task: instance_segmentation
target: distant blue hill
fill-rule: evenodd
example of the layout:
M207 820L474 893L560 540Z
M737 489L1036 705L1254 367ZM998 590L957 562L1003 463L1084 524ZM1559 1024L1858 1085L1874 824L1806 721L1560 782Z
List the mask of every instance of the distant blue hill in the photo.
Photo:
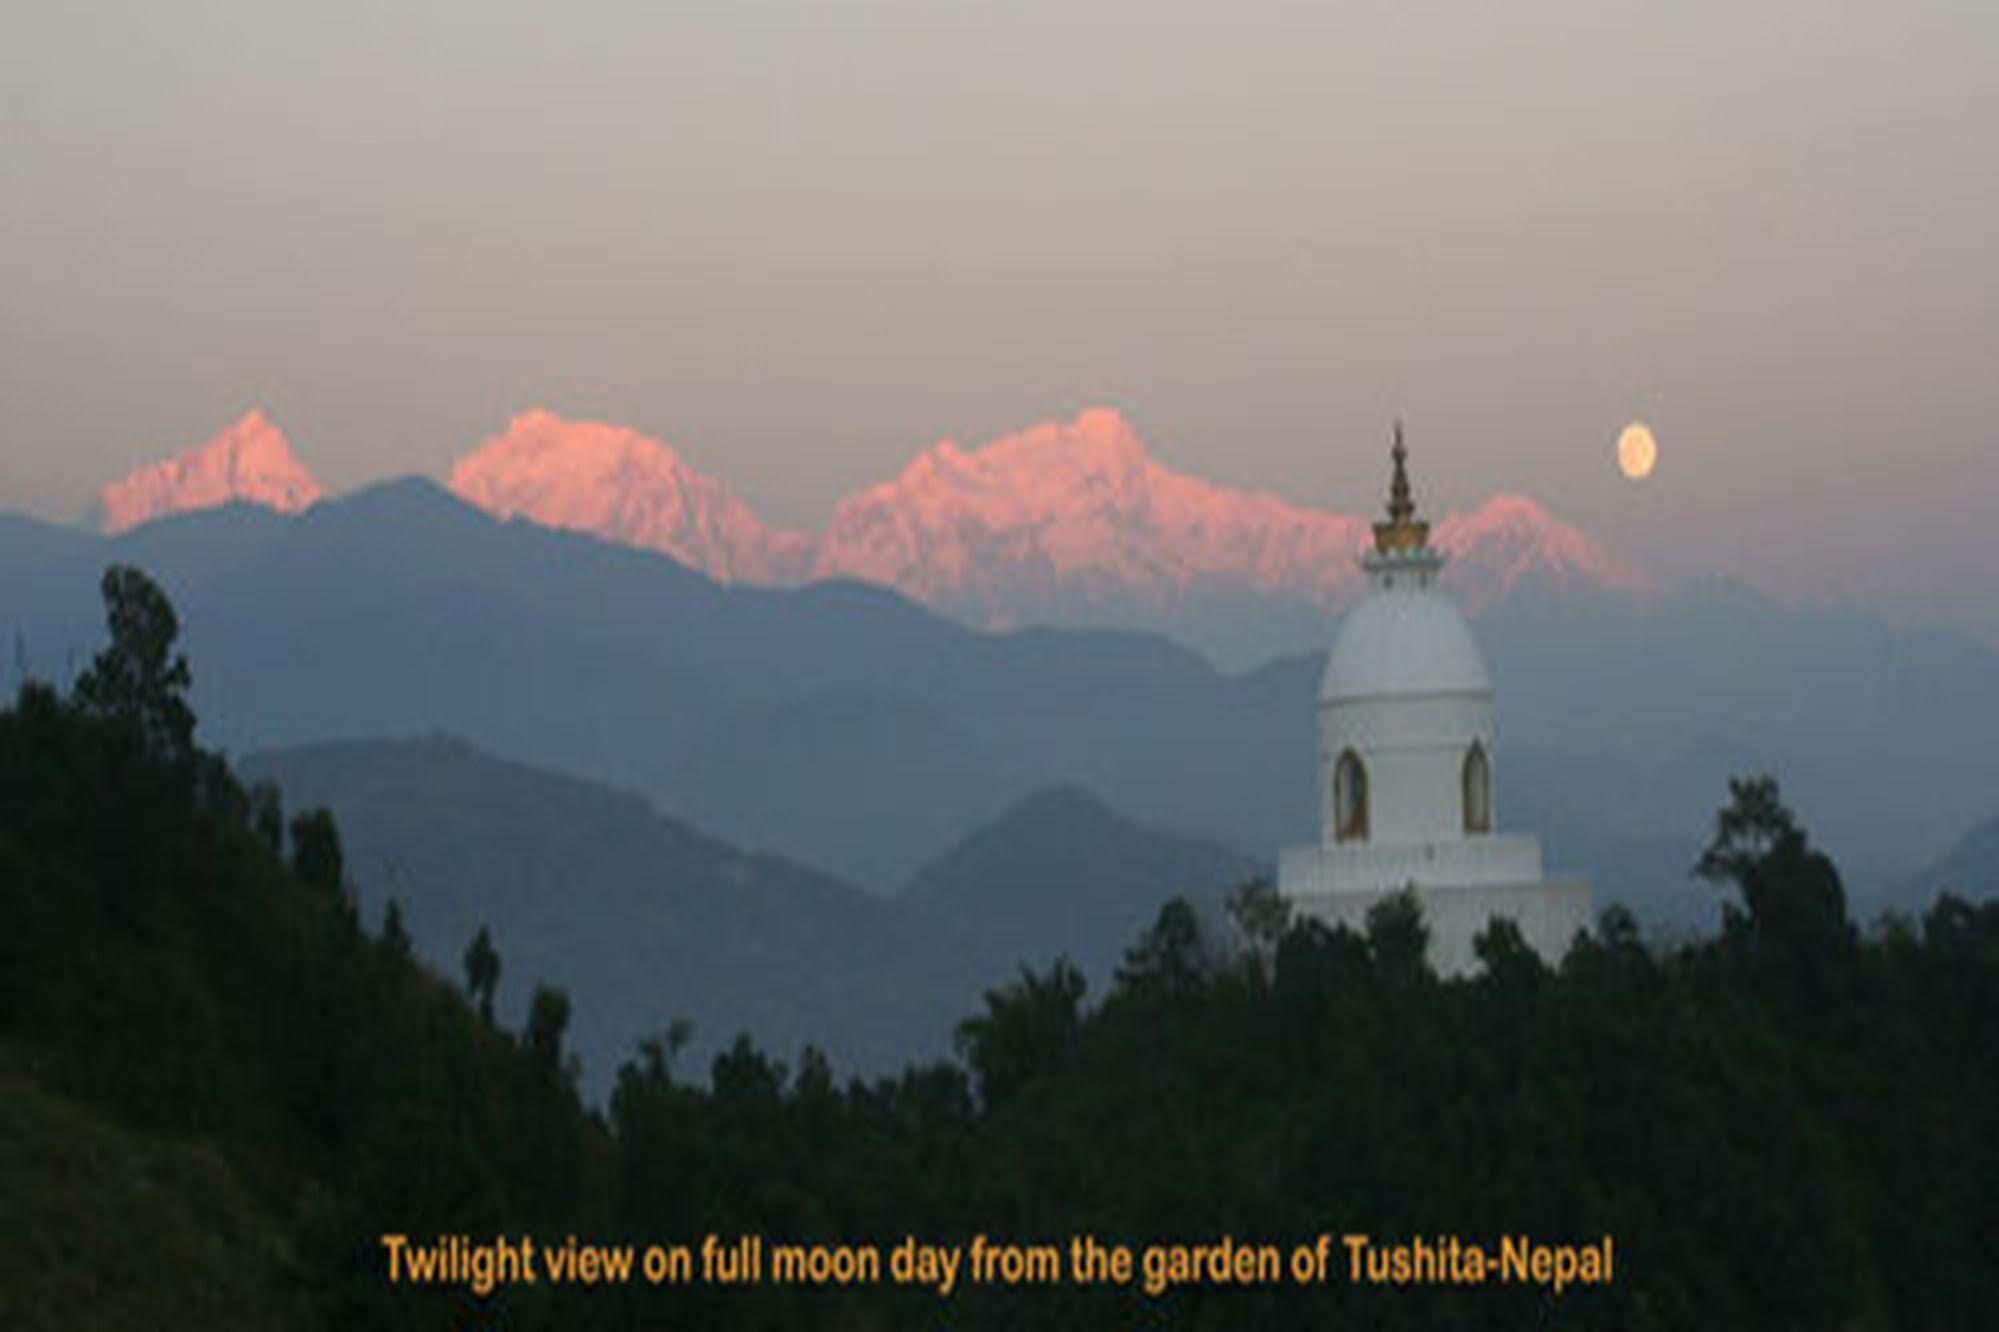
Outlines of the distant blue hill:
M255 754L242 763L246 776L278 784L290 809L324 805L336 813L366 921L376 928L388 898L400 900L415 946L447 976L462 976L461 953L480 925L489 926L503 959L500 1007L518 1021L537 982L564 986L576 1002L571 1046L584 1058L586 1085L599 1095L638 1041L684 1016L696 1026L683 1066L695 1075L742 1030L785 1059L815 1044L844 1072L880 1072L948 1053L953 1023L978 1009L981 991L1014 978L1019 963L1069 955L1105 984L1113 961L1173 893L1216 900L1247 862L1232 852L1143 826L1073 788L1034 793L924 870L910 899L885 899L784 859L744 852L613 788L494 759L460 740L438 738L312 746Z
M1968 832L1942 856L1912 877L1906 895L1910 910L1920 911L1940 893L1948 892L1968 901L1987 900L1999 895L1999 815L1982 822Z
M1221 920L1226 891L1269 866L1220 844L1144 825L1127 818L1081 787L1056 785L1032 793L916 871L901 899L928 926L992 956L1044 967L1064 955L1084 972L1096 993L1106 988L1125 949L1155 918L1162 903L1178 895L1200 906L1209 920Z

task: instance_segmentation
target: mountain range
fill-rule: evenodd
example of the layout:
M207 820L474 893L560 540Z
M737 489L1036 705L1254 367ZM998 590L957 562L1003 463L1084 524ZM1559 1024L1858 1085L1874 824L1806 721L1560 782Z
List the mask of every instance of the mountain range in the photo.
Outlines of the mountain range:
M1096 408L965 449L948 439L919 454L896 477L840 499L823 534L771 527L722 482L696 471L669 444L620 425L568 420L540 409L525 412L452 465L446 484L455 495L499 519L517 518L663 554L722 582L792 585L812 580L855 579L886 586L980 628L1103 624L1168 632L1230 665L1319 645L1325 615L1360 590L1356 556L1369 540L1369 520L1193 477L1158 462L1119 412ZM1435 529L1456 592L1476 610L1529 595L1632 595L1650 588L1645 576L1528 497L1502 493L1469 512L1445 514ZM239 501L295 513L323 494L275 426L255 412L213 439L105 488L101 504L107 531L123 531L153 518Z
M182 615L205 742L235 751L449 732L503 758L612 783L730 844L807 864L879 895L899 891L922 866L1029 794L1052 785L1079 785L1140 820L1263 858L1315 834L1317 653L1231 673L1161 636L1110 630L973 631L880 586L837 579L792 586L718 582L662 554L484 513L429 481L411 479L368 487L289 516L242 504L167 518L109 538L18 517L0 519L0 625L18 668L66 680L103 640L96 581L107 563L140 564L166 585ZM1999 653L1967 637L1898 630L1861 615L1784 608L1739 587L1711 585L1626 602L1514 599L1481 614L1478 627L1497 684L1499 821L1540 833L1551 869L1592 875L1601 902L1622 901L1659 920L1698 918L1714 900L1687 880L1731 775L1767 769L1853 882L1861 906L1895 900L1912 874L1999 807Z

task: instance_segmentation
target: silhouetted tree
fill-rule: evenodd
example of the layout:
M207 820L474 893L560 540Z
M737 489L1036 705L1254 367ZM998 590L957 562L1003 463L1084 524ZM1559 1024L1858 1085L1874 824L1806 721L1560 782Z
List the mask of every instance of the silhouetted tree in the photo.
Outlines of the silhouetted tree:
M1245 881L1232 890L1227 900L1227 909L1244 945L1259 958L1271 959L1290 926L1293 914L1292 903L1280 893L1267 877L1257 877Z
M1125 994L1178 997L1196 991L1206 974L1207 968L1199 920L1190 902L1178 896L1163 904L1154 922L1126 953L1115 974L1116 989Z
M986 1013L961 1022L956 1031L956 1046L976 1075L980 1095L988 1106L1002 1103L1037 1076L1054 1072L1072 1050L1081 1025L1081 1000L1088 984L1080 971L1064 956L1041 975L1023 964L1017 981L985 992Z
M1428 974L1427 950L1431 934L1413 889L1406 888L1375 903L1366 914L1366 936L1377 973L1392 983L1408 983Z
M338 828L329 810L321 808L300 813L291 821L292 869L300 881L330 897L338 898L344 891L344 858Z
M1496 917L1474 938L1473 948L1488 981L1502 993L1518 996L1533 992L1547 977L1549 971L1540 957L1527 942L1515 922L1508 918Z
M741 1108L754 1107L773 1108L781 1102L787 1077L783 1063L764 1054L747 1034L739 1034L728 1050L717 1055L711 1063L711 1084L716 1101Z
M468 996L474 1000L483 1019L490 1024L494 1019L494 1002L501 969L501 958L494 945L487 927L482 924L463 955Z
M139 569L119 564L106 570L100 583L110 641L77 680L74 690L75 703L88 714L117 718L131 726L148 752L173 762L192 757L195 717L185 698L192 678L186 658L175 651L179 628L177 614L164 592Z
M1294 922L1279 943L1275 954L1271 989L1282 1034L1302 1047L1314 1042L1323 1023L1327 1006L1336 991L1365 977L1371 969L1366 942L1345 925L1331 930L1319 919L1304 917Z
M1730 779L1731 803L1718 813L1715 836L1700 858L1695 872L1712 881L1732 881L1741 893L1746 919L1729 906L1723 912L1732 934L1746 936L1765 968L1782 972L1785 984L1807 1003L1825 999L1826 970L1856 941L1847 915L1844 891L1835 865L1812 846L1790 810L1783 803L1774 777Z
M1741 882L1748 870L1771 852L1783 838L1799 834L1792 812L1781 801L1776 777L1766 774L1752 777L1729 779L1730 802L1716 813L1715 834L1695 865L1695 874L1711 882Z
M412 954L412 941L406 927L399 902L391 897L385 908L381 939L384 948L392 957L407 958Z
M251 787L249 794L252 826L259 839L275 854L283 854L285 833L282 796L278 786L269 782L258 782Z
M538 984L533 991L524 1035L526 1046L544 1059L550 1068L560 1069L562 1064L562 1044L572 1013L571 999L565 990Z

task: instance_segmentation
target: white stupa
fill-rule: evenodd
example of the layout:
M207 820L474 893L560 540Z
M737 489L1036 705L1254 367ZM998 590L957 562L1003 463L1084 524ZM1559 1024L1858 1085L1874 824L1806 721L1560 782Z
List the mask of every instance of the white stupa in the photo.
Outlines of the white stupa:
M1369 908L1395 892L1412 887L1431 931L1430 961L1441 974L1463 974L1477 965L1472 942L1493 917L1509 917L1539 954L1553 964L1592 920L1590 885L1581 879L1546 880L1537 838L1498 832L1492 686L1480 649L1465 618L1437 581L1445 558L1429 544L1428 523L1416 521L1406 470L1407 451L1397 424L1392 452L1394 468L1387 521L1374 525L1375 547L1362 558L1370 589L1343 619L1329 653L1319 693L1321 837L1317 845L1286 849L1280 857L1280 890L1300 914L1362 930Z

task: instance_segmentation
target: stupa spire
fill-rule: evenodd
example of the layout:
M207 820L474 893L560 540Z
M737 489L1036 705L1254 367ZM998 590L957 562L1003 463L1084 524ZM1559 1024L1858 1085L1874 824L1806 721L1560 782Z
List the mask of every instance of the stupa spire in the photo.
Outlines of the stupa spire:
M1387 508L1388 521L1373 524L1376 551L1383 555L1413 553L1424 549L1428 543L1429 523L1415 520L1415 506L1411 493L1406 466L1408 451L1404 441L1402 421L1394 422L1391 455L1393 471Z

